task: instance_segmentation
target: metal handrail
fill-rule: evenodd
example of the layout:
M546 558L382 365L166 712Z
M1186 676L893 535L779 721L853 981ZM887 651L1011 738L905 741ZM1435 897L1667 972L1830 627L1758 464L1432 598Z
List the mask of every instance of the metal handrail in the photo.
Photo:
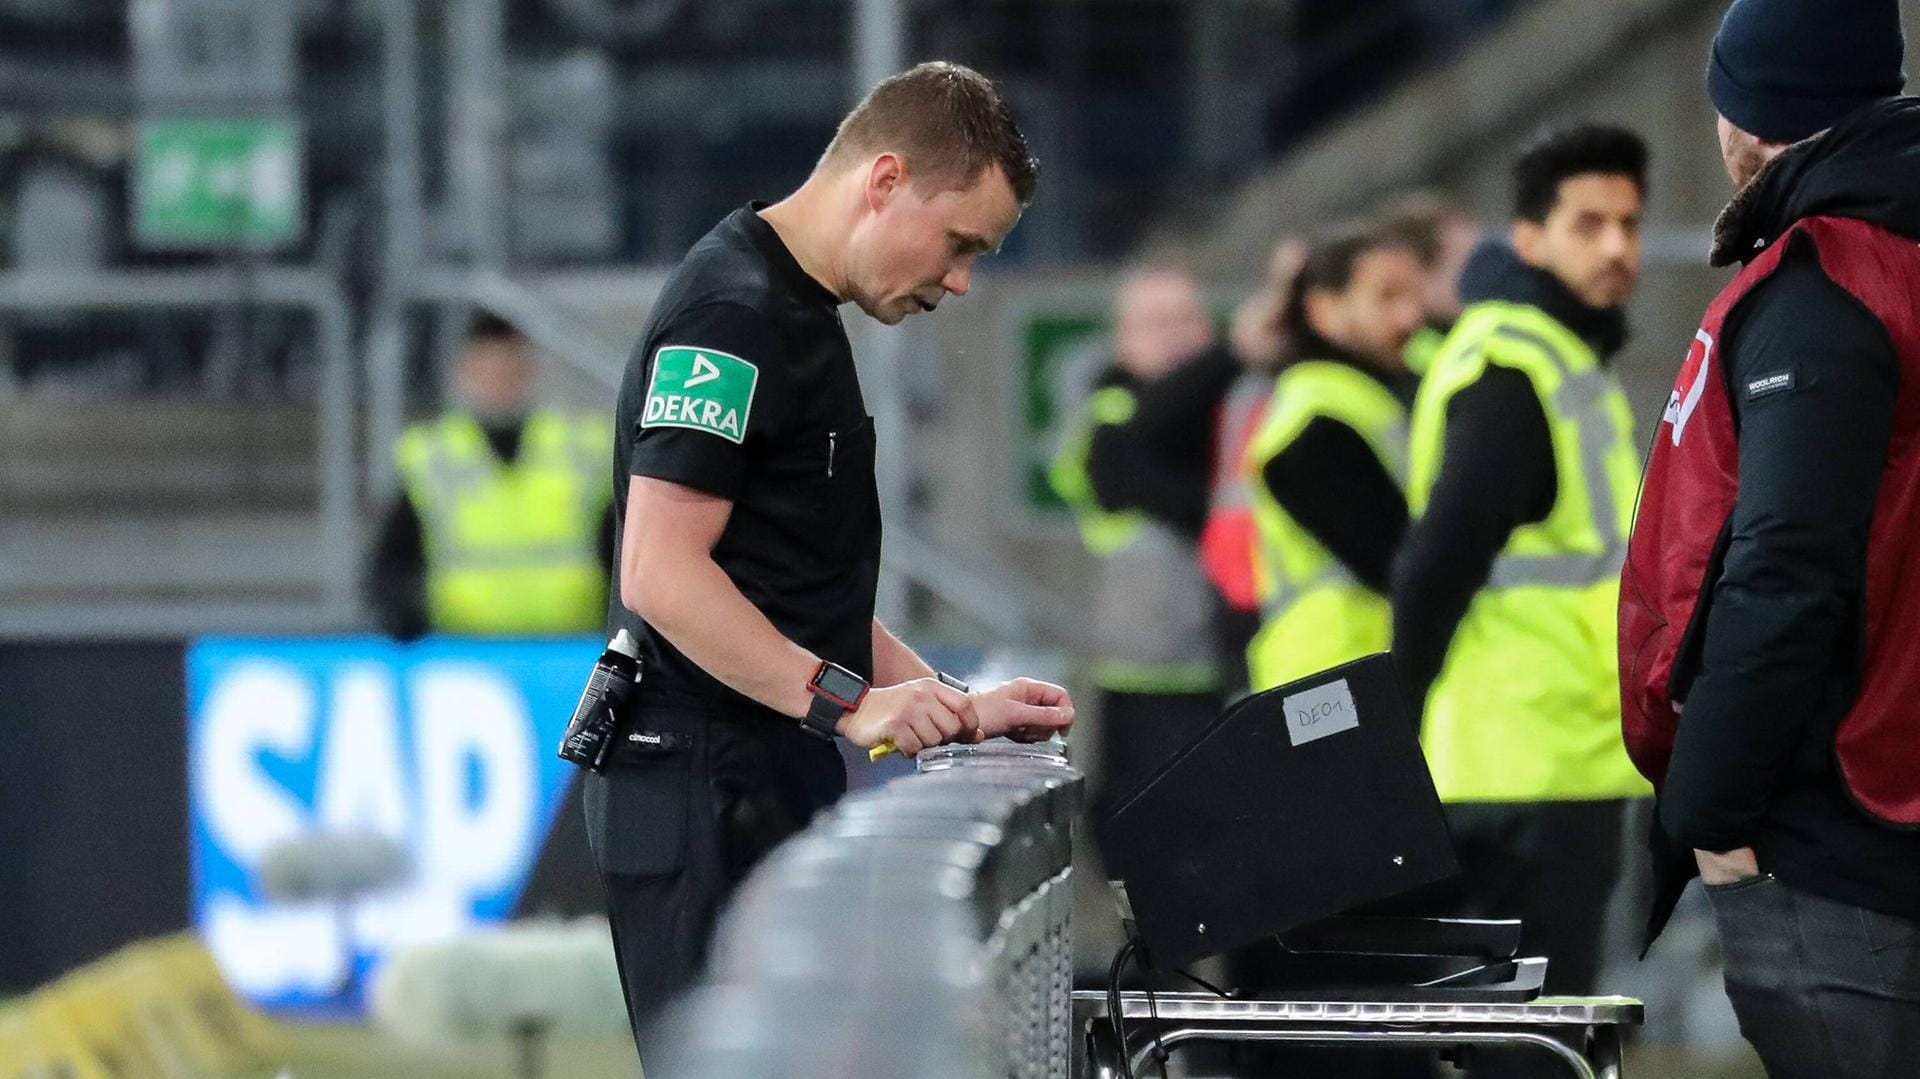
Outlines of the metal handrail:
M137 271L0 271L0 310L29 311L129 308L212 309L250 305L278 306L305 310L313 316L320 371L318 394L318 444L319 535L326 617L340 625L350 624L357 607L355 587L359 544L355 496L356 462L351 307L336 281L326 272L305 268L264 267Z
M1056 749L993 743L928 751L920 773L841 801L761 862L723 913L706 973L653 1029L647 1071L687 1079L754 1074L833 1077L1068 1079L1074 1054L1072 829L1079 812L1081 779Z

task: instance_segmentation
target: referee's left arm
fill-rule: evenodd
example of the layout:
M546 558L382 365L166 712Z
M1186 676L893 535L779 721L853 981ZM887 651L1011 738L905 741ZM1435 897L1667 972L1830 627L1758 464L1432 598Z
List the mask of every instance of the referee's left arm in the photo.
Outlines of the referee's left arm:
M630 481L620 580L622 603L648 622L700 667L735 690L790 717L804 716L812 698L806 687L820 659L786 637L741 592L710 555L734 508L731 500L673 482L636 475Z

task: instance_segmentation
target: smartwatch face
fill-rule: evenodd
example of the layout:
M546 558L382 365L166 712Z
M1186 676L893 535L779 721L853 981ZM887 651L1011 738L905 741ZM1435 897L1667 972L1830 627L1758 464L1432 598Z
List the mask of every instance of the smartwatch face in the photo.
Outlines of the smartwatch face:
M850 709L856 706L867 687L867 683L851 673L835 665L825 664L816 677L814 684L822 694L833 699L838 703Z

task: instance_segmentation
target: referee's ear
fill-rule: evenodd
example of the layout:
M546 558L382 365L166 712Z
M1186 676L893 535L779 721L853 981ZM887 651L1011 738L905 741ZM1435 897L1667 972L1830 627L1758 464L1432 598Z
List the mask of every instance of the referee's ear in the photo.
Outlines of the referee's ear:
M877 155L867 166L865 182L865 196L868 207L875 213L881 213L888 204L905 189L908 177L904 159L894 152L884 152Z

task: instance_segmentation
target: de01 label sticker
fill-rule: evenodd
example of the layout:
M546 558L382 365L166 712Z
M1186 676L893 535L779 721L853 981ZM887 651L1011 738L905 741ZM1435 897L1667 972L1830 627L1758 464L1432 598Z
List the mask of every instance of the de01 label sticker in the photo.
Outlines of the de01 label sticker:
M737 356L709 349L669 345L657 349L640 427L678 427L715 434L738 444L743 443L758 378L757 366Z
M1340 680L1288 696L1282 701L1288 737L1295 747L1330 735L1357 728L1360 724L1347 679Z

